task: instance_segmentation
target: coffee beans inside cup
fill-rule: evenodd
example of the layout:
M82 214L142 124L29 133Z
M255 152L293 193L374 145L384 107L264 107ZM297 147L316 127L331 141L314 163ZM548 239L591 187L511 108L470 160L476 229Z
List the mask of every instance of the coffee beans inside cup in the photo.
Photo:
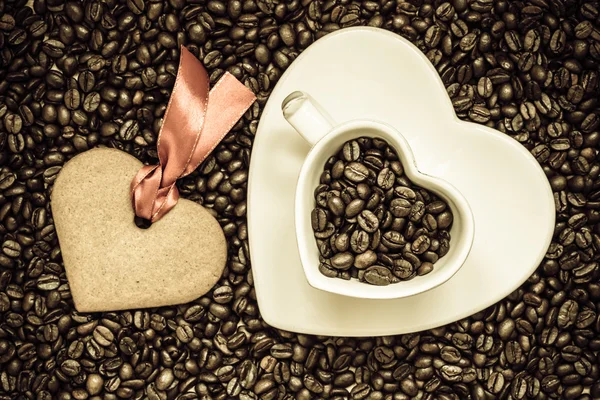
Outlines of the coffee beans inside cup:
M407 176L396 152L387 142L379 138L362 137L346 142L338 152L327 161L318 186L314 192L316 205L311 214L311 221L320 255L319 272L328 277L335 277L347 280L353 278L368 284L383 286L407 280L430 273L439 259L448 253L450 246L450 231L453 221L453 214L448 204L433 193L414 184Z

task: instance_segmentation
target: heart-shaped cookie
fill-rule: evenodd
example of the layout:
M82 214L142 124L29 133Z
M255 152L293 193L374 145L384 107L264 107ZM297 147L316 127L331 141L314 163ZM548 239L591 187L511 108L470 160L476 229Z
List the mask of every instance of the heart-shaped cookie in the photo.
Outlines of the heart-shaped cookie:
M143 165L135 157L115 149L97 148L76 156L65 165L56 180L51 197L51 205L66 272L76 309L81 312L90 312L152 307L184 303L195 299L207 292L220 278L226 262L227 254L226 240L219 224L211 214L199 204L183 199L166 215L147 229L140 229L135 225L130 193L130 182Z

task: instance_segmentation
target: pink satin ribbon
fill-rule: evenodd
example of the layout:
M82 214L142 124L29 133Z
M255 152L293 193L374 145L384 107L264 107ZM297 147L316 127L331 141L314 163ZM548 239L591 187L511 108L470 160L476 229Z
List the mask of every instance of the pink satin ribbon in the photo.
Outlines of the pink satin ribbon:
M193 172L198 166L214 149L256 99L253 93L229 73L225 73L209 92L209 79L206 71L200 61L183 46L181 46L179 67L174 87L163 119L163 123L158 138L157 148L159 159L159 165L142 167L131 183L132 202L135 214L139 217L155 222L161 218L176 205L179 197L176 180Z

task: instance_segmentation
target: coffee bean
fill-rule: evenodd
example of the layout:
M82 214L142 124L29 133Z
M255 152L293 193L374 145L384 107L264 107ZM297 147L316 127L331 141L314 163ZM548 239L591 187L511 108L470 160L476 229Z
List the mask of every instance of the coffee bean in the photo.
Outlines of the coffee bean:
M350 240L350 244L351 248L354 253L359 254L364 253L368 248L370 244L370 239L368 233L364 231L359 229L354 231L351 236Z
M39 290L46 291L51 291L57 289L61 283L59 277L53 274L44 274L37 278L36 286Z
M443 380L447 382L458 382L461 380L462 368L458 366L452 365L443 365L440 369L440 374Z
M342 151L344 160L348 162L356 161L360 158L361 154L361 150L359 145L358 142L353 140L348 142L344 144Z
M381 240L383 245L390 249L398 250L402 248L406 242L405 238L402 234L396 231L388 231L382 235L382 239Z
M22 250L21 246L18 242L9 239L5 241L2 245L2 253L11 258L16 258L20 256L21 254L21 250Z
M327 204L330 211L336 216L341 216L344 214L345 210L345 205L343 201L340 197L334 196L333 196L328 199Z
M477 91L480 96L484 98L488 98L492 96L493 92L493 85L491 79L487 77L482 77L481 79L480 77L477 87Z
M324 389L323 384L317 380L314 376L308 374L306 375L305 375L303 379L303 383L305 386L310 392L315 394L319 394L323 393Z
M81 372L81 366L79 362L75 360L71 359L67 359L60 365L60 369L64 374L68 376L73 377L77 375Z
M83 102L83 110L87 112L93 112L97 110L101 102L101 100L100 96L98 92L92 92L85 96ZM106 136L111 136L109 135L103 135Z
M379 173L377 177L377 182L378 186L385 190L391 189L394 185L396 177L394 173L391 169L387 168L383 168Z
M438 228L441 229L447 229L451 226L453 221L453 217L452 213L448 211L443 212L437 216L437 220Z
M396 198L390 201L390 211L394 217L400 218L409 216L411 212L412 207L411 203L407 200L402 198Z
M86 387L88 393L93 396L99 394L102 390L104 383L104 379L98 374L91 374L87 376Z
M364 277L365 281L373 285L383 286L393 283L393 275L389 269L378 265L373 266L369 267L365 270Z
M358 224L365 232L372 233L376 231L379 227L379 221L376 215L372 212L368 210L363 210L357 217Z
M7 31L12 31L15 27L16 23L14 18L12 15L8 14L3 14L0 18L0 30Z
M339 253L332 257L331 262L332 267L337 269L340 270L346 270L350 268L354 262L354 257L350 252L347 252L343 253Z
M63 100L68 110L73 110L77 109L80 105L81 99L79 91L76 89L69 89L65 94L63 98Z
M112 332L107 328L101 325L100 325L95 328L95 329L93 333L93 336L97 343L102 346L105 347L109 346L113 341L114 340L114 336Z
M355 199L348 203L348 204L345 209L345 214L347 218L352 218L358 215L364 208L365 204L364 200L360 199Z
M572 300L568 300L560 306L557 320L557 324L559 328L566 328L574 324L576 321L578 310L578 306L576 302Z
M311 222L312 226L315 231L322 231L325 229L327 222L327 216L325 211L319 208L315 208L312 212L311 217Z
M133 120L128 120L124 122L119 131L120 137L125 141L129 141L133 140L134 137L138 135L140 131L139 126L137 121Z
M234 296L233 289L229 286L222 286L214 290L213 296L213 300L218 303L220 304L224 304L228 303L233 300Z
M402 259L394 260L393 271L394 275L402 280L405 280L413 277L414 267L411 263L406 260Z
M366 166L357 162L349 162L344 169L344 176L349 180L353 182L358 183L364 181L369 176L369 172Z
M400 198L408 201L412 204L414 202L416 198L416 194L412 189L405 186L398 186L394 188L394 195Z
M173 374L173 370L169 368L164 368L158 375L155 382L156 386L156 389L161 390L166 390L171 384L174 380L175 378Z
M468 115L471 120L478 123L485 123L489 121L491 117L491 113L490 110L482 106L473 106L469 111Z
M350 238L348 234L344 233L342 233L337 236L332 247L336 250L340 252L344 252L348 250L350 245Z
M374 251L370 250L368 250L363 253L356 256L354 260L354 266L359 269L364 269L374 264L377 260L377 255Z
M431 262L423 262L419 267L417 270L417 275L420 276L426 275L433 271L433 263Z
M411 245L411 250L416 254L422 254L429 249L431 243L429 237L424 235L421 235L415 239Z
M493 372L490 376L487 381L487 388L491 393L496 394L500 393L504 387L505 383L504 377L501 373L497 372Z
M42 47L42 51L50 57L53 58L59 58L64 55L65 45L61 42L57 40L53 39L48 39L43 42Z

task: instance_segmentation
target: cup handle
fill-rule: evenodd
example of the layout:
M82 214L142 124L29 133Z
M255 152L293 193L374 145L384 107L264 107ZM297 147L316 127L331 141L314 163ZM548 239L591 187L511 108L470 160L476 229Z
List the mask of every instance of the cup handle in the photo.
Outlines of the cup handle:
M282 109L284 117L297 132L308 142L313 146L335 126L335 122L321 106L307 93L299 91L295 91L286 97L282 103Z

